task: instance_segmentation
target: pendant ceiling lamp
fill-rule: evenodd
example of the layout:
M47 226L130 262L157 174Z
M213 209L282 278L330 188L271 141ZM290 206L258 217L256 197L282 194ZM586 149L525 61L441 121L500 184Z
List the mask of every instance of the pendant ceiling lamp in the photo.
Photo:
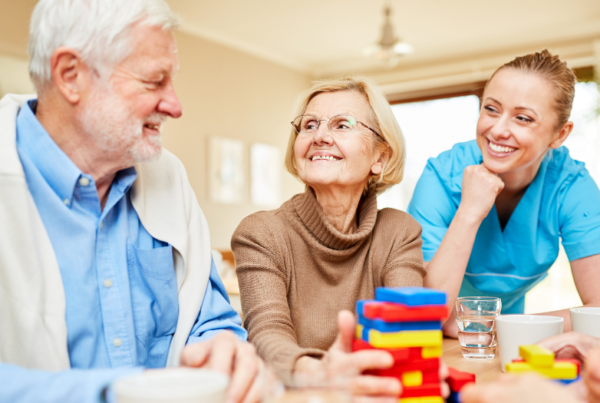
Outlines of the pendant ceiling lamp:
M391 7L387 4L384 9L384 21L381 38L377 43L370 45L363 49L363 56L372 57L382 60L387 61L390 66L395 66L401 57L414 52L414 48L409 44L404 42L399 38L394 35L394 28L390 20L391 12Z

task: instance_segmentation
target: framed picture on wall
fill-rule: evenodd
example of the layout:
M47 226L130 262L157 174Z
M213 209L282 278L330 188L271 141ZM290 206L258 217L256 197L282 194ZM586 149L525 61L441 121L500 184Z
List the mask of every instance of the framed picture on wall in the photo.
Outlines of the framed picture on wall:
M273 207L278 207L281 202L281 171L283 163L282 155L279 148L271 145L256 143L251 146L251 199L253 204L258 206Z
M208 170L209 174L209 193L211 201L218 203L231 204L237 204L243 202L245 181L244 178L244 145L242 141L219 137L211 137L209 140Z

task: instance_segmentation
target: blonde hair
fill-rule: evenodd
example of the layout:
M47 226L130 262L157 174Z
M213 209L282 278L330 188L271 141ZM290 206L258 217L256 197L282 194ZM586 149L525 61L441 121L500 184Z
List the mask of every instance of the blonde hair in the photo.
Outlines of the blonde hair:
M335 79L318 81L314 83L312 87L299 95L294 110L294 118L303 114L311 100L320 93L343 91L355 91L364 95L371 107L371 115L374 123L373 127L382 137L375 136L375 148L384 148L385 160L381 174L371 175L365 189L365 193L375 192L379 194L392 186L401 182L403 175L405 159L405 142L402 132L386 98L379 88L369 79L365 77L354 76ZM294 176L299 179L294 152L294 146L297 134L292 126L290 134L285 160L286 169Z
M488 82L489 83L498 72L507 68L523 71L529 73L536 74L544 78L554 86L555 92L554 101L557 118L557 129L561 129L564 124L567 123L571 113L575 92L575 86L577 79L572 69L567 66L566 62L560 60L559 56L551 54L546 48L542 51L518 57L498 68L493 74Z

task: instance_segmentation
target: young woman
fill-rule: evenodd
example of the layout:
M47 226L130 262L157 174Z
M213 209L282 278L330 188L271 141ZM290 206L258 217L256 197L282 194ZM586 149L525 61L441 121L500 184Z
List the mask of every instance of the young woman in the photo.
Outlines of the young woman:
M600 305L600 293L596 292L600 279L600 191L582 163L571 158L567 149L561 146L572 131L573 123L568 121L574 97L575 75L558 57L545 51L520 57L502 66L493 74L484 92L475 140L459 144L429 161L416 187L408 212L422 225L424 259L428 274L424 285L448 291L450 304L456 296L483 295L501 297L504 313L524 313L524 294L545 277L547 271L557 258L560 238L570 261L575 283L584 305ZM568 309L551 313L565 318L565 331L570 329ZM456 327L450 319L445 330L448 335L456 335Z

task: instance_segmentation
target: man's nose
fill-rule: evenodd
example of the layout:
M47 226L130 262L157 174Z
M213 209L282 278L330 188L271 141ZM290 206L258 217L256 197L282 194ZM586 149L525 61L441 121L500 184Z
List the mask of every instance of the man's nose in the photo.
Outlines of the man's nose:
M173 118L179 118L182 114L183 110L180 102L177 96L174 88L171 83L165 90L164 94L161 100L158 105L158 112L166 114Z

